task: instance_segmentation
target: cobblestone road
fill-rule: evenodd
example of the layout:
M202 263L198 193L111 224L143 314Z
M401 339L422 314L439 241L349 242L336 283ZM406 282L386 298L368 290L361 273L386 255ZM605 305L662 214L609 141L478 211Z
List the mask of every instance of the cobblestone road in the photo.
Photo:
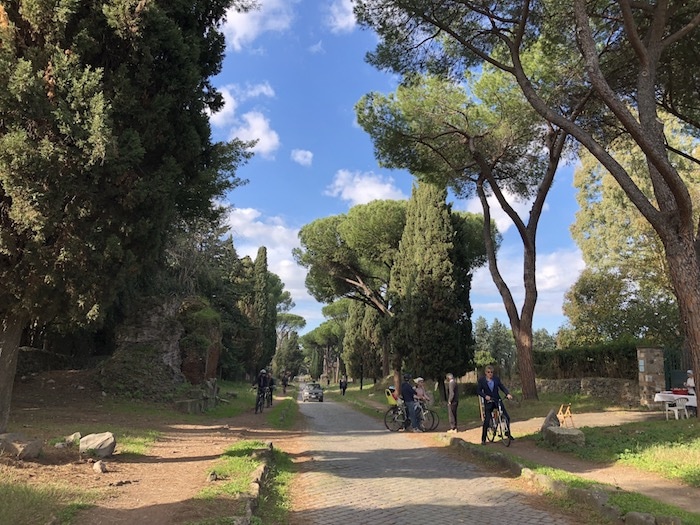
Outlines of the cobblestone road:
M492 475L477 467L434 448L429 447L421 435L388 432L380 422L350 409L347 405L327 400L323 403L315 402L300 403L301 410L309 422L309 432L303 439L305 461L300 462L301 472L298 481L305 496L294 502L293 523L310 525L357 524L388 525L392 524L477 523L484 525L496 524L543 525L573 523L570 519L527 505L524 496L508 488L508 479Z

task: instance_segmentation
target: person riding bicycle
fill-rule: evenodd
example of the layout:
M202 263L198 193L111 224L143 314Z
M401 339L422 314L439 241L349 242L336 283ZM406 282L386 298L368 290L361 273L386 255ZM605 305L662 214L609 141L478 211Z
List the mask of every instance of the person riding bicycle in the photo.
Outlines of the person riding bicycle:
M485 446L487 431L491 423L493 409L498 408L500 397L499 390L506 394L507 399L514 399L498 376L494 376L494 367L490 365L485 368L485 375L479 378L477 386L477 394L483 398L484 402L484 420L482 430L481 444ZM507 437L513 439L510 433L510 417L501 402L501 408L508 430Z
M268 389L269 384L267 370L262 368L252 385L253 387L257 389L256 414L258 410L258 403L264 403L264 397Z

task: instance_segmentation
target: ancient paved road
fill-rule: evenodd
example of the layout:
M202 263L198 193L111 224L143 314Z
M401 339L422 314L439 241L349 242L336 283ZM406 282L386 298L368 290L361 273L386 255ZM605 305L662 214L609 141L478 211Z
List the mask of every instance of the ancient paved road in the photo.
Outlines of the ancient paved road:
M300 403L301 411L308 418L309 432L302 440L304 461L300 461L301 471L298 482L302 484L304 497L294 503L293 523L312 525L363 524L381 525L419 523L463 523L537 525L571 524L569 519L527 505L524 497L508 487L508 479L491 475L475 466L428 446L424 436L411 433L389 433L380 422L354 411L344 403L327 401Z

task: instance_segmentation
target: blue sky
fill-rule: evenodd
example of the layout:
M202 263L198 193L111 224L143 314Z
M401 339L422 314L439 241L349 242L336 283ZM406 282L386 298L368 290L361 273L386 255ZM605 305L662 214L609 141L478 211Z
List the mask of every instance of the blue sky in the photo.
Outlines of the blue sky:
M347 212L350 207L376 199L404 199L410 196L413 179L409 173L378 168L370 139L355 121L354 105L368 91L392 92L396 87L396 77L377 71L363 61L366 53L374 49L377 36L356 26L350 0L260 0L260 9L243 15L231 11L223 28L228 44L222 71L213 81L227 102L222 110L211 116L214 140L227 140L235 136L245 140L258 139L254 157L238 174L250 183L231 192L229 199L233 209L229 222L238 254L254 257L260 245L267 247L269 269L279 275L297 305L292 312L307 318L307 332L324 321L321 305L308 295L304 285L305 270L295 264L290 251L298 245L298 229L318 218ZM572 166L560 168L538 231L538 301L533 328L545 328L553 334L565 321L561 311L562 297L585 266L568 230L577 209L572 181ZM522 298L522 248L511 222L495 206L493 213L504 240L499 256L501 270L519 304ZM491 323L495 317L508 324L503 304L486 267L475 272L472 288L473 320L482 315ZM479 203L455 201L454 209L481 212ZM517 205L522 217L527 217L528 203Z

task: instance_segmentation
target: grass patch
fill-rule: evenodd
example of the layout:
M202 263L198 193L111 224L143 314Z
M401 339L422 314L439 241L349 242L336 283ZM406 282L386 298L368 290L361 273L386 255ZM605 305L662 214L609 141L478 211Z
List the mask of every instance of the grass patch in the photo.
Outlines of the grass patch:
M630 423L612 427L584 427L580 429L585 433L586 447L558 447L556 451L569 453L583 460L601 463L620 463L658 474L663 477L680 481L694 487L700 487L700 425L695 418L690 420L652 421ZM541 438L536 439L541 446L548 447Z
M294 464L286 453L276 449L273 451L274 457L274 462L270 474L269 482L266 486L265 494L260 500L256 515L253 519L252 523L262 525L286 525L288 522L288 517L292 510L290 491L294 472Z
M3 480L0 484L0 523L19 525L27 525L39 523L46 523L54 517L61 523L70 522L77 512L91 505L98 497L97 492L79 490L72 486L60 484L46 484L39 486L33 486L20 481L15 478L10 470L0 467L0 476Z
M115 438L119 447L119 454L141 455L145 455L153 444L157 441L161 434L160 432L153 430L146 430L142 432L126 431L123 433L118 433Z
M292 398L285 398L274 403L272 407L265 409L264 414L268 423L274 428L280 430L290 430L295 426L299 418L299 410L298 405Z
M227 448L211 470L221 481L203 490L196 496L201 499L211 499L221 496L237 496L248 491L253 472L262 464L262 460L253 456L253 452L265 447L263 442L247 440L238 442Z

